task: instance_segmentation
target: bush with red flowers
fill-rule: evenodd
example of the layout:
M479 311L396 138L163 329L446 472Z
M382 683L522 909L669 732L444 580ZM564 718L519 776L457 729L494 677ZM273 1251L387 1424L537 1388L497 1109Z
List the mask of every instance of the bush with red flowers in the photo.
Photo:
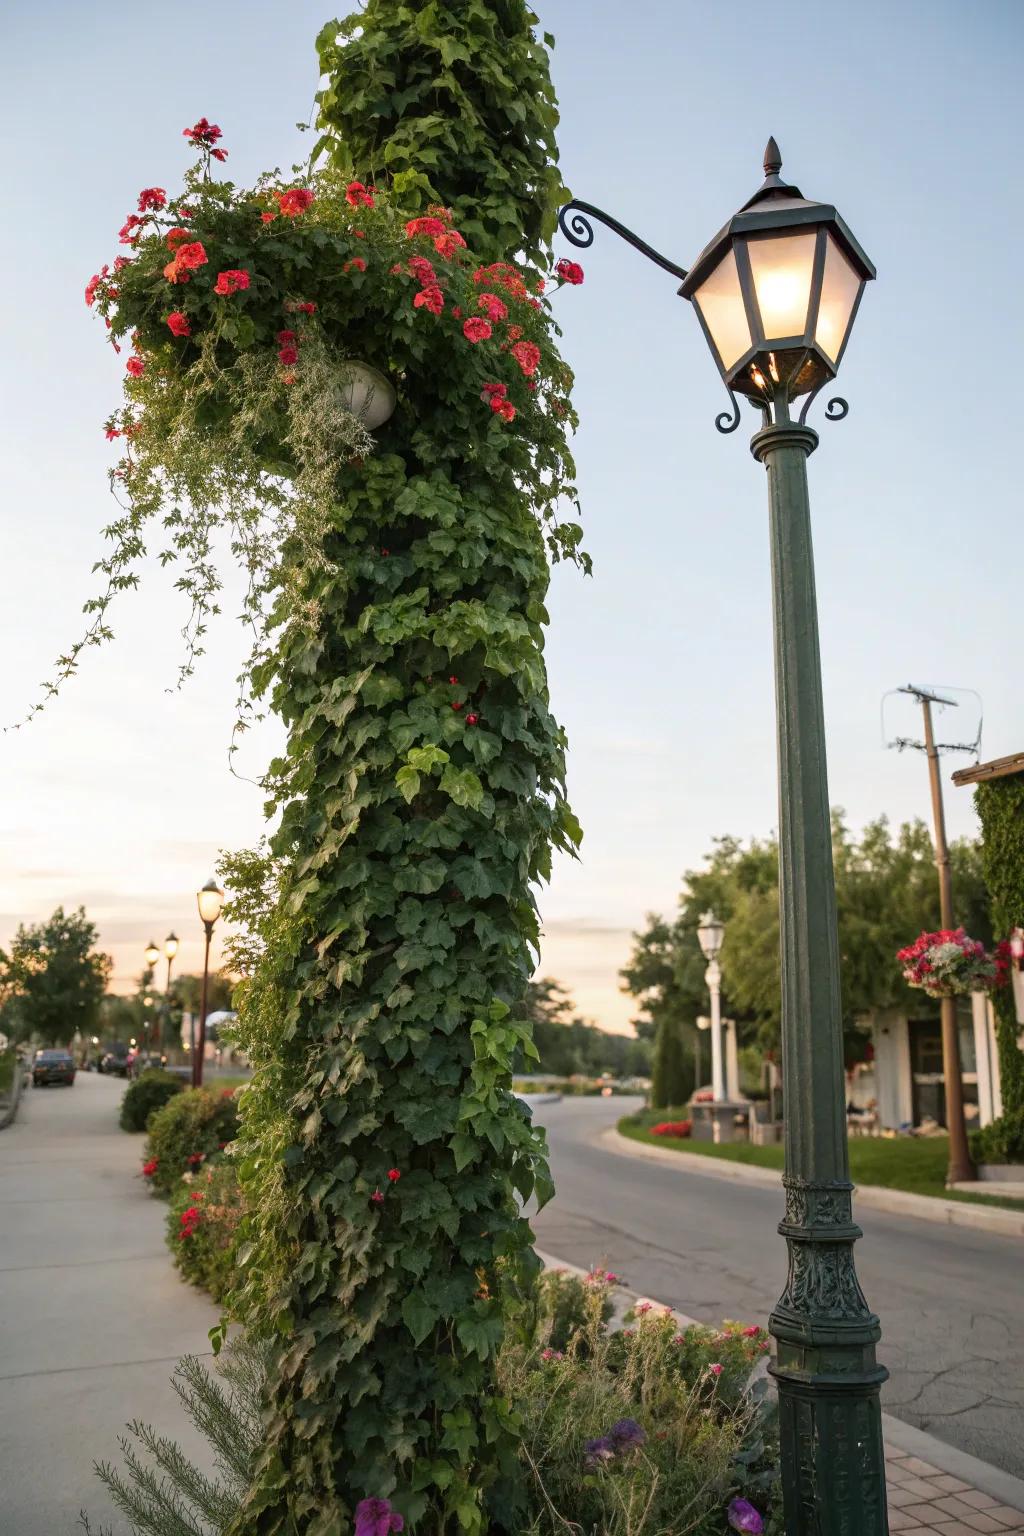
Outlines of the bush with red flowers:
M154 1191L165 1196L176 1190L183 1174L200 1171L206 1160L220 1152L235 1139L238 1131L238 1102L234 1092L205 1088L179 1091L148 1119L146 1152L154 1166L151 1181Z
M233 1160L216 1153L197 1172L185 1174L172 1193L167 1216L167 1242L175 1264L186 1279L209 1292L214 1302L225 1302L232 1287L237 1273L236 1256L245 1212L244 1199Z
M651 1127L651 1133L657 1136L683 1139L691 1137L692 1125L692 1120L680 1120L682 1121L662 1122Z

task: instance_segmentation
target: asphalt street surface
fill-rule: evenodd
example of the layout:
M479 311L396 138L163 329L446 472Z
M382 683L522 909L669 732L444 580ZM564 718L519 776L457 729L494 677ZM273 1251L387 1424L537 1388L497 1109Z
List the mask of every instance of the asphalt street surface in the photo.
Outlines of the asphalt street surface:
M11 1536L73 1536L83 1506L97 1530L109 1526L120 1536L130 1528L116 1513L93 1472L93 1460L121 1461L117 1440L127 1421L139 1417L175 1438L200 1462L208 1463L208 1450L190 1429L168 1381L183 1353L209 1354L207 1331L218 1318L210 1300L180 1280L164 1244L165 1205L149 1196L139 1175L143 1136L123 1134L116 1123L124 1081L80 1072L73 1087L27 1088L14 1122L0 1132L0 1533Z
M631 1288L710 1324L727 1318L765 1325L785 1279L785 1244L775 1231L782 1214L782 1191L682 1171L608 1150L597 1138L638 1100L573 1099L535 1106L535 1117L547 1130L557 1196L532 1222L542 1250L581 1267L599 1263L621 1275ZM1024 1476L1024 1241L855 1207L855 1216L865 1233L855 1250L860 1284L883 1326L879 1357L892 1374L882 1393L883 1409L955 1446L1019 1476Z

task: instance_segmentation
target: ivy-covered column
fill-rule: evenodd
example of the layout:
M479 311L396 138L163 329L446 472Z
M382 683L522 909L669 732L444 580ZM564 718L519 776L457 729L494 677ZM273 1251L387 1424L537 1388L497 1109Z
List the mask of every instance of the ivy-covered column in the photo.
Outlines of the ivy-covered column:
M1024 926L1024 770L978 783L975 793L975 806L981 823L983 868L991 902L992 925L997 940L1006 940L1015 927ZM1004 1117L1024 1117L1024 1054L1017 1042L1021 1029L1016 1017L1012 988L1007 985L992 992Z

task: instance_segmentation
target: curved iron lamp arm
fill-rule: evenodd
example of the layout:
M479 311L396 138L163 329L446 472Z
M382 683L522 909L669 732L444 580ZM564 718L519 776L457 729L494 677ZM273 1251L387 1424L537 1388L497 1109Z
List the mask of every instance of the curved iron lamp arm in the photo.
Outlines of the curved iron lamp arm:
M574 199L561 208L558 215L558 225L565 238L578 248L588 248L594 241L594 232L585 215L595 218L611 229L654 263L682 280L686 279L687 271L659 253L619 221L602 210L583 201Z

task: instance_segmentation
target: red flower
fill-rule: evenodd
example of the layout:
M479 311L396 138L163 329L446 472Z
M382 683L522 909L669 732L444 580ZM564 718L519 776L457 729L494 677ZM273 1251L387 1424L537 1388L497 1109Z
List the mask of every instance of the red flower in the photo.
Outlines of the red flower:
M106 439L109 441L116 439L121 435L120 431L112 427L107 427L105 433Z
M173 252L185 242L189 242L191 233L188 229L181 227L175 227L168 231L165 236L165 243L169 250Z
M499 413L506 421L510 421L514 419L516 414L515 408L510 401L504 400L501 404Z
M226 296L239 291L248 289L250 285L250 273L246 270L230 269L219 273L213 291L219 295Z
M382 1204L384 1201L384 1196L378 1188L377 1188L370 1197L371 1202L375 1204Z
M434 246L439 255L446 259L451 259L457 249L466 247L466 241L456 230L445 230L434 238Z
M346 272L353 268L361 272L366 271L367 262L362 258L357 257L345 262L342 270Z
M374 192L372 188L368 188L362 183L358 181L351 181L346 188L346 200L352 207L361 206L374 207Z
M401 1172L398 1168L393 1168L388 1171L387 1177L390 1182L395 1183L401 1178Z
M479 298L477 307L484 312L488 319L495 322L501 321L507 318L508 312L506 304L494 294L484 294Z
M511 350L524 375L531 376L535 373L541 357L540 348L535 344L528 341L518 341L512 346Z
M294 189L287 192L276 194L281 214L286 217L292 218L296 217L307 210L315 200L313 193L306 189Z
M183 130L183 135L195 145L208 147L222 136L222 131L218 125L209 123L210 122L203 116L193 127Z
M490 401L496 397L504 397L507 393L507 387L504 383L496 382L490 382L484 384L481 394L481 398L486 401Z
M442 313L444 306L444 299L441 288L436 285L429 285L416 294L413 301L414 308L425 307L432 313L436 315Z
M412 238L418 235L424 235L434 239L445 234L445 226L441 219L434 217L418 217L407 222L405 228L407 237Z
M173 335L177 337L187 337L191 335L191 329L187 316L179 311L174 311L167 316L167 324Z
M310 302L297 304L298 311L307 315L311 315L315 312L317 307L315 303L311 303Z
M509 327L507 333L509 340L513 342L519 339L523 333L522 327L514 325Z
M144 361L138 356L131 356L126 363L126 370L128 374L134 377L140 377L144 373L145 367Z
M297 338L296 334L293 330L287 329L279 331L276 335L276 339L279 344L283 344L291 342L296 342Z
M189 271L197 269L208 262L208 257L204 247L200 241L179 245L175 255L174 262L179 270Z
M109 269L108 265L104 264L99 273L93 275L85 289L85 302L90 307L93 305L97 288L103 280L108 275Z
M463 707L464 701L453 701L451 706L454 711L460 711Z
M267 211L261 212L261 221L265 224L275 221L277 217L275 213Z
M582 284L584 280L584 273L582 267L577 263L562 257L556 264L555 275L560 281L574 286Z
M473 317L465 321L463 325L463 334L470 343L475 344L490 338L493 333L491 323L479 317Z
M221 148L215 148L211 150L212 157L220 162L224 162L228 157L228 151Z
M167 200L165 190L157 187L143 189L140 193L138 203L139 212L150 210L159 211L165 207Z
M158 1159L154 1157L143 1163L142 1174L147 1178L153 1177L158 1167Z
M193 1152L187 1156L187 1162L190 1168L197 1168L202 1162L205 1155L201 1152Z
M465 718L467 726L475 726L478 722L479 716L474 713L468 713Z
M119 233L119 240L121 244L134 244L138 237L136 233L146 222L135 214L129 214Z
M114 271L118 272L122 270L127 266L132 264L131 258L127 258L119 255L114 259Z
M423 256L413 256L408 263L409 269L423 287L437 283L435 270L431 262ZM401 271L401 266L394 270Z
M298 362L298 349L293 345L286 345L281 347L278 354L279 361L286 366L291 366Z

